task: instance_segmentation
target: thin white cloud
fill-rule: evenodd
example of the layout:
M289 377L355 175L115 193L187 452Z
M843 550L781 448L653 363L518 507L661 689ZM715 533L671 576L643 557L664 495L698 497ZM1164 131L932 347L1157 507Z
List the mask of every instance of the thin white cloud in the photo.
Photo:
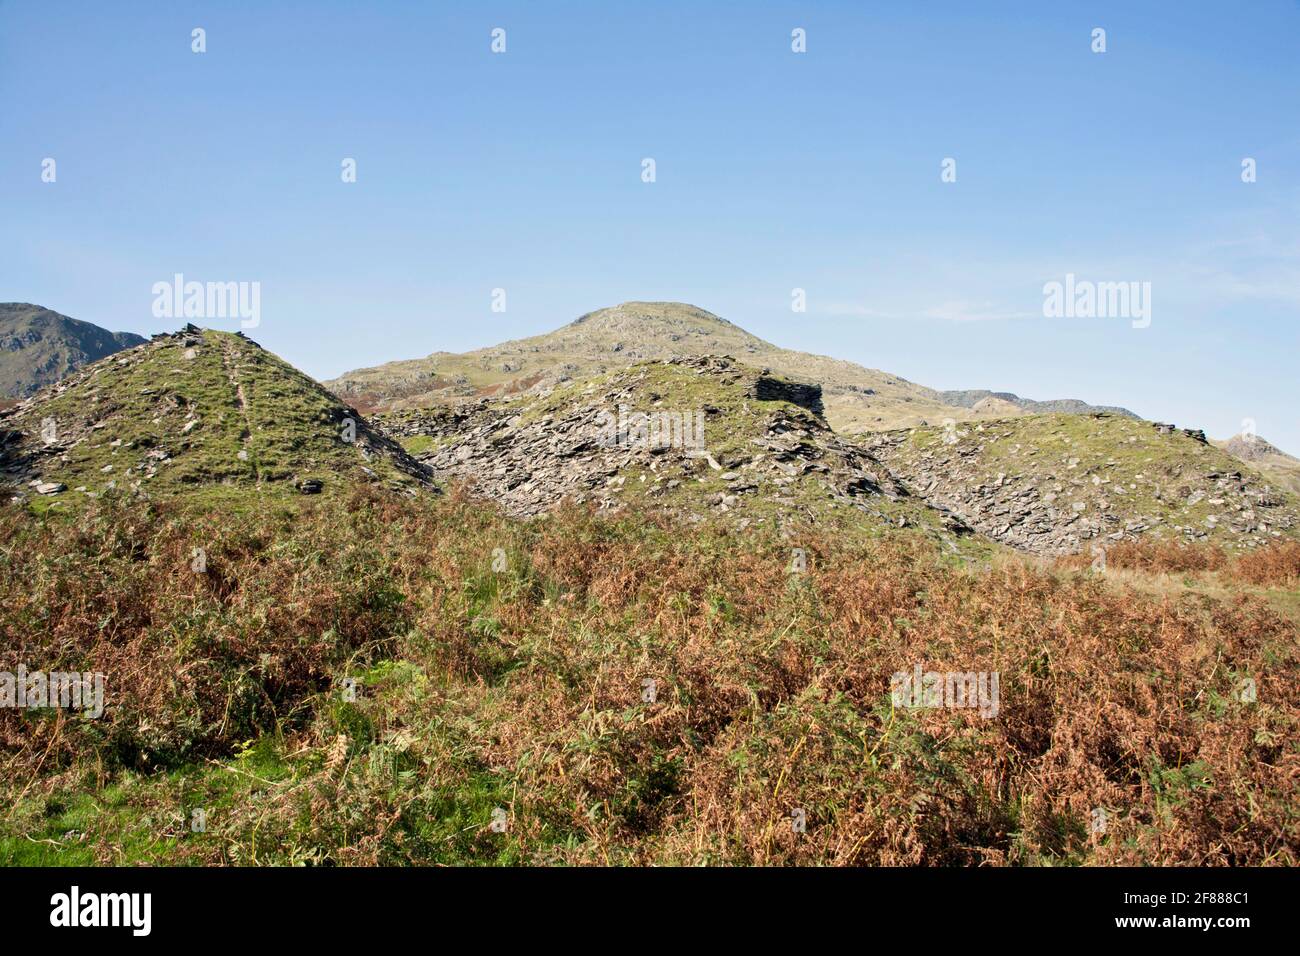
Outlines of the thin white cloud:
M980 302L952 301L926 310L922 313L925 317L957 322L1007 321L1042 317L1041 310L1038 313L1000 308L994 303L989 301Z

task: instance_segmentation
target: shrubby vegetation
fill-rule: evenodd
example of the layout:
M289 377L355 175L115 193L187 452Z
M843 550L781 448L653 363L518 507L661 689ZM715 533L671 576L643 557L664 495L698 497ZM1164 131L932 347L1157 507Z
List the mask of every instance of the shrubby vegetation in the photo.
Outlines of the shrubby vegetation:
M0 509L0 671L25 666L105 673L108 710L98 722L62 711L0 710L0 863L503 864L1295 864L1300 853L1296 591L1300 546L1292 543L1236 558L1181 545L1124 545L1109 551L1108 572L1011 556L988 563L941 555L918 540L694 526L688 535L666 518L596 515L572 507L524 524L460 495L416 501L368 491L215 514L176 504L97 500L75 516ZM992 720L972 710L895 708L889 677L920 664L929 671L998 671L1002 701ZM793 547L805 549L806 570L791 574ZM794 809L805 811L806 833L790 825ZM345 677L359 682L357 699L346 700ZM204 549L205 571L193 570L194 548Z

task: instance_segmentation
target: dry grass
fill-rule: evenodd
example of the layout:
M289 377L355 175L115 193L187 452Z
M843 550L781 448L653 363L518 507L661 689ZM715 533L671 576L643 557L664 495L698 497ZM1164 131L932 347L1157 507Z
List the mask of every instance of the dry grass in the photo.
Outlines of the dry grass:
M1300 542L1292 540L1266 549L1244 555L1237 560L1232 569L1232 575L1237 579L1247 583L1265 587L1284 587L1295 588L1300 582Z
M1105 569L1132 570L1152 574L1185 574L1202 575L1216 571L1223 581L1266 587L1295 587L1300 580L1300 541L1284 539L1255 551L1246 552L1231 558L1213 544L1198 545L1152 538L1145 538L1133 541L1121 541L1105 548ZM1096 559L1093 555L1081 553L1057 560L1056 566L1063 569L1080 570L1093 566Z
M574 509L532 524L515 523L458 496L430 505L359 495L342 507L324 501L300 514L194 519L170 512L106 507L65 525L0 511L0 666L96 669L109 675L109 713L96 723L45 712L0 711L0 816L16 829L38 827L59 792L98 793L134 780L113 814L95 816L77 842L105 862L124 821L159 820L183 801L217 806L202 837L170 836L144 860L174 862L967 865L1068 863L1293 864L1300 854L1297 800L1300 652L1294 626L1258 599L1144 594L1092 574L1009 561L987 570L951 567L917 544L856 544L811 533L792 541L717 528L684 529L633 517L605 519ZM889 677L918 663L926 670L1000 673L1000 711L894 708ZM1253 583L1295 581L1296 551L1281 549L1230 566ZM1222 569L1222 556L1182 553L1118 558ZM361 676L366 691L356 704L340 701L336 681ZM807 549L807 572L789 574L792 546ZM190 571L192 548L207 549L208 573ZM488 827L494 807L508 812L506 833ZM1105 833L1088 831L1096 807L1107 810ZM805 812L806 833L791 827L793 810ZM657 682L654 702L642 699L647 679ZM268 766L250 770L257 747Z

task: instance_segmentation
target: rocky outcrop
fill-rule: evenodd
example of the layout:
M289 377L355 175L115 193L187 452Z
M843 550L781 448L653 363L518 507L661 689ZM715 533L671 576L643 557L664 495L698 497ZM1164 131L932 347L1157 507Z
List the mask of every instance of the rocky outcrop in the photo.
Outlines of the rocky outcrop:
M430 446L418 456L439 478L464 481L515 516L533 516L550 510L566 499L614 510L635 499L693 513L747 513L756 502L789 509L791 516L806 511L810 498L868 512L879 498L896 500L905 493L863 447L835 434L820 416L821 392L816 386L785 381L726 357L706 356L643 364L600 380L598 386L563 394L550 391L525 401L503 404L484 400L455 407L378 416L374 423L392 436L408 441L418 436ZM672 440L680 424L696 442Z
M767 366L783 377L802 382L816 382L824 392L824 417L842 434L902 427L952 418L959 420L999 418L1022 412L1091 411L1094 407L1079 401L1035 402L1006 393L975 391L941 393L885 372L837 359L780 348L753 335L733 323L689 304L670 302L627 302L590 313L551 332L458 355L439 351L421 359L392 362L374 368L353 370L325 384L362 410L404 411L472 398L522 393L540 383L547 385L604 374L640 362L709 355L731 354L754 366Z

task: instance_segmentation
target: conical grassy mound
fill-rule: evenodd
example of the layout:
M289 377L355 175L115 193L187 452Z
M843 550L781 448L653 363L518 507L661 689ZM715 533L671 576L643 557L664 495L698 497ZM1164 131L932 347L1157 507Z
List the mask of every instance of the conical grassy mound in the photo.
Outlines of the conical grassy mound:
M313 380L243 336L191 327L91 364L0 416L0 478L20 501L64 507L105 494L246 500L304 494L332 494L359 482L412 491L427 484L426 471L394 443L380 436L354 411Z

